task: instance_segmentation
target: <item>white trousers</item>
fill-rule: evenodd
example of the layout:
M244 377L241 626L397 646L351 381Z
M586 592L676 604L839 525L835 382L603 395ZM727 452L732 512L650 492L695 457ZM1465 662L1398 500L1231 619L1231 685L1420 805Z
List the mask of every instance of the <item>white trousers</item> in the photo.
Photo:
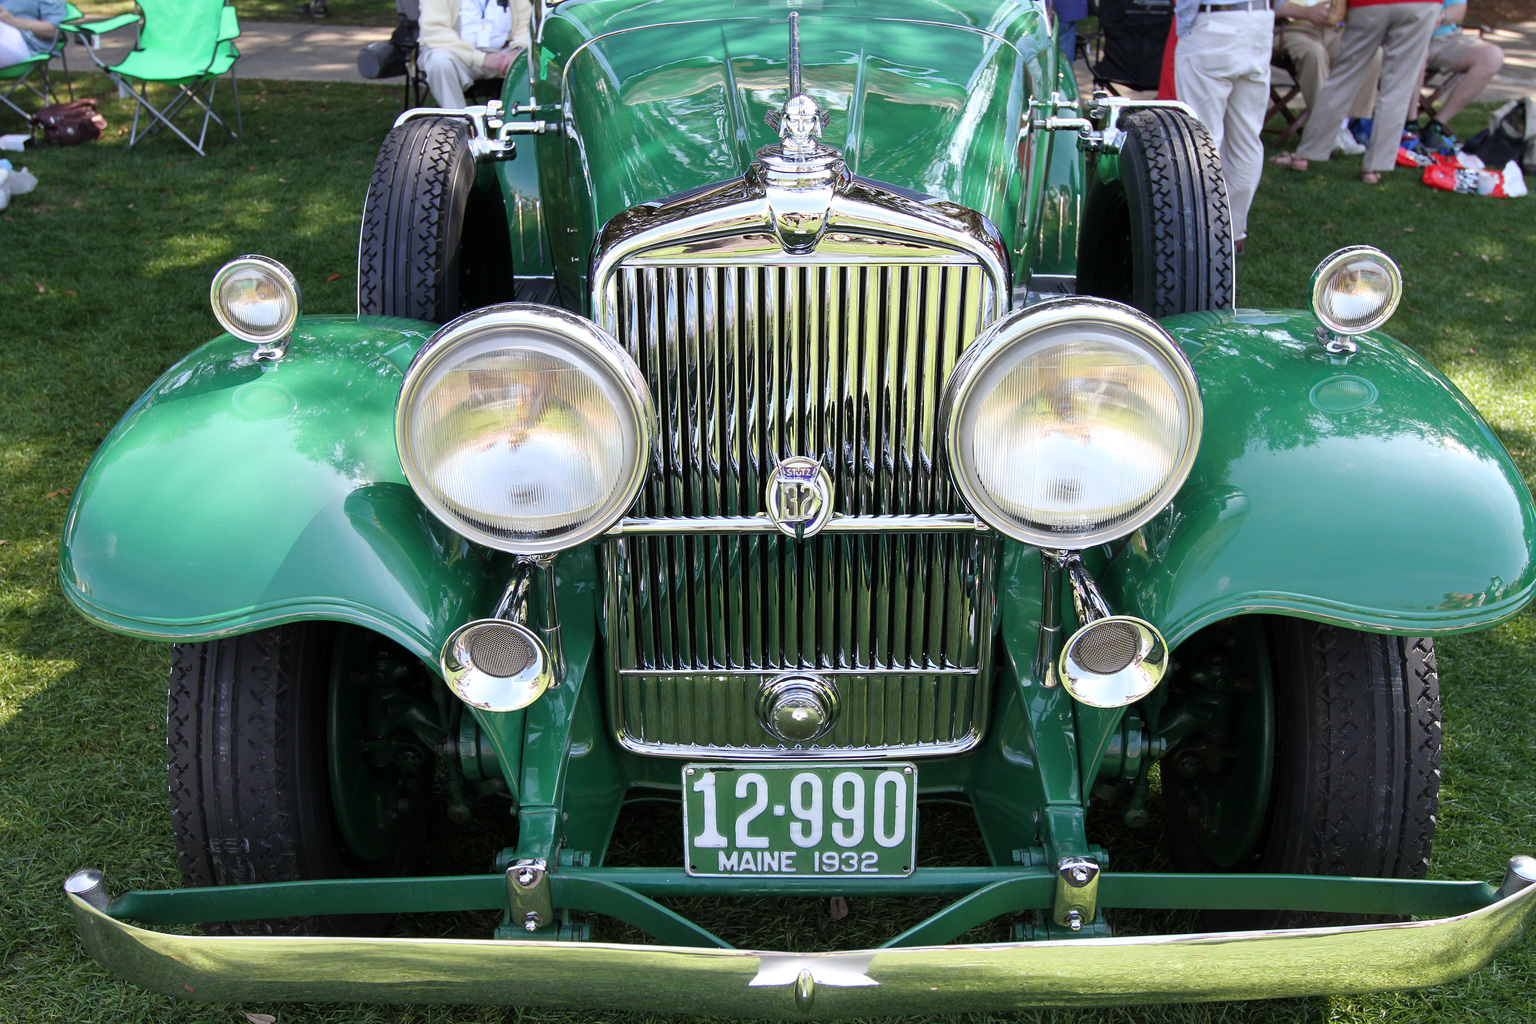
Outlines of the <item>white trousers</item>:
M443 108L461 109L467 106L464 90L476 81L500 77L497 73L473 69L451 51L443 49L423 49L418 58L436 105Z
M1191 107L1212 136L1219 153L1231 208L1234 240L1245 238L1248 216L1263 170L1263 149L1259 136L1268 104L1274 15L1267 10L1198 13L1190 34L1179 38L1175 54L1175 80L1178 99Z
M7 67L18 63L31 57L32 53L20 31L12 26L0 23L0 67Z

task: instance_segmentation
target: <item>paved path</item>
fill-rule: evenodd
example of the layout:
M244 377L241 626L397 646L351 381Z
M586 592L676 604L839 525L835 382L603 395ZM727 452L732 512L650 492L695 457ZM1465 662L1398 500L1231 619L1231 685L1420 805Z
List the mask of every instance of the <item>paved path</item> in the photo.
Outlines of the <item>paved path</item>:
M237 43L242 54L236 68L240 79L278 79L365 82L357 71L356 54L364 44L389 38L392 29L388 27L363 27L335 25L323 21L310 23L296 22L275 23L242 22L242 33ZM116 63L133 43L131 30L121 30L103 38L98 53L104 63ZM384 79L378 83L398 87L401 78Z
M389 38L390 28L334 25L326 22L304 23L245 22L239 42L242 55L237 68L240 77L327 81L364 81L356 70L356 53L364 44ZM1479 99L1495 102L1536 93L1536 20L1504 27L1488 37L1505 49L1506 61L1502 70ZM103 40L100 53L104 62L114 62L131 43L131 33L121 31ZM1086 68L1080 60L1076 68L1080 84L1090 84ZM383 80L380 84L399 85L400 78Z

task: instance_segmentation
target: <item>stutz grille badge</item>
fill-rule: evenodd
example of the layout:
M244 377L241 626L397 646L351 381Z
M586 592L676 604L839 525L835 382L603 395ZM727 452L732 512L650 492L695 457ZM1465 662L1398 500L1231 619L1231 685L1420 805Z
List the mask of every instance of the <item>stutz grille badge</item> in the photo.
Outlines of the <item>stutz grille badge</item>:
M770 475L765 496L767 516L780 531L789 536L801 539L818 534L834 515L832 481L829 472L816 459L800 456L791 456L782 460Z

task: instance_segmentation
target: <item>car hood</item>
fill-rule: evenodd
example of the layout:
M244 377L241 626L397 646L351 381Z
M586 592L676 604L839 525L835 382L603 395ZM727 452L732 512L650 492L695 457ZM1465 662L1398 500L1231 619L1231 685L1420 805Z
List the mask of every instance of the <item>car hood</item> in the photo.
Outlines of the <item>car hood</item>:
M562 3L542 33L541 74L560 81L569 131L566 155L572 185L584 180L597 224L638 203L741 175L747 170L756 150L777 140L763 116L783 103L788 87L788 8L781 3L662 0L638 4L616 0ZM831 116L822 140L843 150L851 172L977 209L1007 231L1008 197L1018 195L1018 128L1023 109L1026 64L1037 76L1049 38L1039 8L1019 3L827 1L802 9L800 40L805 89Z

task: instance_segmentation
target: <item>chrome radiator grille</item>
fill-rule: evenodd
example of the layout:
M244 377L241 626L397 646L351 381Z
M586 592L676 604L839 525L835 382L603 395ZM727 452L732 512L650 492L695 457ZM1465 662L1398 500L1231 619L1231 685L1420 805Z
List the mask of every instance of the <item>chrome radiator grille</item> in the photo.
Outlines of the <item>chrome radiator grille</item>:
M802 542L775 534L722 533L614 537L606 547L611 716L624 745L648 753L725 757L944 752L964 749L979 740L989 698L981 684L991 620L994 541L989 534L958 530L940 533L827 533ZM937 415L942 389L962 351L997 314L998 296L975 262L929 262L905 265L806 263L796 265L621 266L612 307L598 310L599 321L631 351L652 389L661 418L659 447L636 516L695 520L762 513L768 476L781 459L795 454L816 457L832 475L836 510L847 516L954 513L965 511L938 459ZM829 735L800 746L780 743L758 727L755 704L761 683L794 668L813 671L838 689L842 715Z
M782 458L792 455L820 456L831 473L839 511L846 515L963 512L949 479L937 468L936 420L942 389L963 348L997 315L997 300L979 264L925 264L915 265L624 266L619 272L616 309L600 311L600 322L628 347L651 385L661 419L661 446L640 506L642 515L692 517L761 513L768 475Z

